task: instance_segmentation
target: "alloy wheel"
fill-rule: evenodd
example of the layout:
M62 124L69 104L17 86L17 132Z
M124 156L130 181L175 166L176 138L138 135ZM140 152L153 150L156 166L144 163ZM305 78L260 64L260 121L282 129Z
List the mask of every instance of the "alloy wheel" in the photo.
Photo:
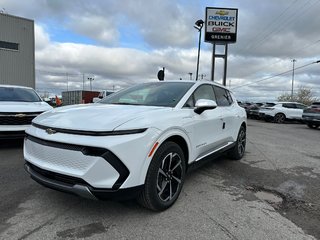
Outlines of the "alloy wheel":
M183 174L183 170L182 161L178 153L170 153L164 157L159 168L157 176L157 192L158 196L162 201L167 202L173 199L179 192L179 190L181 186Z
M238 152L240 156L243 156L245 151L246 141L246 132L243 130L241 130L238 137Z
M279 113L275 115L275 119L274 119L276 123L283 123L285 120L285 115L281 113Z

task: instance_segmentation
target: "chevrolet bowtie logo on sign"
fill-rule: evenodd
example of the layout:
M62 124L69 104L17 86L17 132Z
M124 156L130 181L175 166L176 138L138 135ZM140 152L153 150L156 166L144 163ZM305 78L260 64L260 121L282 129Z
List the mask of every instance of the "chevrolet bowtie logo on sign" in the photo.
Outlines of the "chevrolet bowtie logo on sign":
M45 130L47 131L46 132L50 135L55 134L57 131L53 129L49 128Z
M229 14L229 12L228 11L220 10L215 13L218 15L224 16Z
M18 118L22 118L28 116L25 114L15 114L17 115L13 115Z

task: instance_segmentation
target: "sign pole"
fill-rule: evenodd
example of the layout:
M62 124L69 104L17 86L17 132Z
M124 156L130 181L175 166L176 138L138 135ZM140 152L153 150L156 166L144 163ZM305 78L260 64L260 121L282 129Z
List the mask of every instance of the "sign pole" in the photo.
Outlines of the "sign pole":
M211 80L214 81L215 64L215 57L216 45L217 44L213 43L213 47L212 58L212 63L211 76Z
M226 42L225 46L225 50L224 63L224 70L223 81L223 85L226 86L226 83L227 79L226 81L227 75L227 64L228 60L227 62L228 50L228 45Z

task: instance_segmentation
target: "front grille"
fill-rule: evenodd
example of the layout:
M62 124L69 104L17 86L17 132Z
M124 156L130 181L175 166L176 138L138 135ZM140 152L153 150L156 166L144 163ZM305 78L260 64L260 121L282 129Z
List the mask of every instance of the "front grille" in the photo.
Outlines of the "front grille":
M25 142L25 147L24 147L26 159L29 157L39 163L38 165L45 164L51 168L64 172L71 171L78 176L80 176L87 172L99 158L103 158L105 160L118 172L119 176L117 180L112 187L113 190L118 189L128 177L130 173L129 170L119 158L107 149L85 146L61 143L52 141L44 140L30 135L26 135Z
M0 139L16 139L25 137L25 131L0 131Z
M30 125L32 121L35 117L41 113L42 112L34 112L30 113L0 113L0 125Z
M57 173L45 170L38 167L34 165L29 162L27 162L27 165L33 170L39 174L49 179L57 181L62 182L71 186L75 185L76 184L89 185L87 182L82 179Z

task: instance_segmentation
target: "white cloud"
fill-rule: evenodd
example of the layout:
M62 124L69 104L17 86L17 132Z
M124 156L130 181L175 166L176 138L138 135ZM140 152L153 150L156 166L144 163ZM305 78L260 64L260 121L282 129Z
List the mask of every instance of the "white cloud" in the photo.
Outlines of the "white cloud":
M70 20L69 27L75 31L75 32L88 37L96 40L100 43L108 45L114 45L118 43L119 36L119 32L114 24L112 19L108 19L105 17L86 14L84 15L73 15Z
M36 51L42 50L50 44L50 39L49 34L45 31L43 27L37 24L36 23L34 27L35 35L35 43Z
M204 18L205 6L213 6L212 1L206 0L199 1L141 0L132 1L126 0L118 1L112 0L72 1L54 0L56 1L34 0L19 1L15 0L2 0L0 7L4 7L9 14L35 19L37 88L55 91L65 90L67 79L69 88L78 89L83 87L83 73L85 73L85 87L88 87L87 75L96 77L93 83L95 88L118 88L149 79L156 80L156 73L160 68L166 67L166 79L189 79L188 72L193 72L194 79L196 70L198 33L192 26L198 18ZM238 39L236 43L229 46L228 69L228 84L230 79L237 96L268 99L274 99L277 94L290 89L291 73L265 81L260 80L292 69L291 59L297 59L296 68L320 59L320 39L318 33L320 0L293 1L281 0L271 0L258 3L254 0L226 0L213 3L221 7L234 7L239 9ZM320 95L320 63L296 71L296 86L303 85L309 86ZM67 32L82 36L98 46L75 43L68 39L69 44L63 41L55 42L50 38L53 28L61 27ZM210 79L211 71L212 45L202 42L202 47L199 73L206 75L204 79ZM217 59L215 79L221 83L222 71L222 61ZM239 87L244 84L258 82L245 87ZM67 78L66 73L70 74Z

